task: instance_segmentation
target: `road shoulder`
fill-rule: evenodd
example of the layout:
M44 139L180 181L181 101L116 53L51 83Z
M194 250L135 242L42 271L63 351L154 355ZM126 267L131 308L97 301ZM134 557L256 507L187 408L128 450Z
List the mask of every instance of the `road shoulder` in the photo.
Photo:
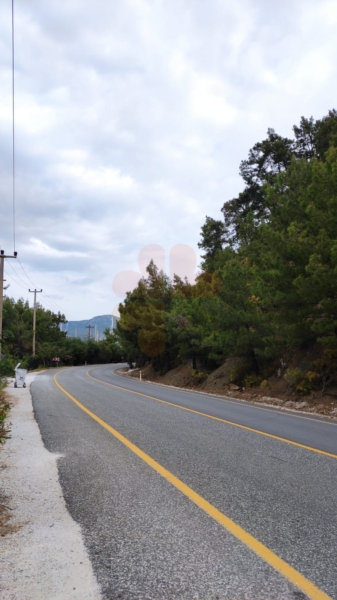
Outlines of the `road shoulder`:
M291 414L307 415L313 418L325 419L337 424L337 408L331 408L331 411L323 414L314 410L307 411L305 406L306 402L300 403L288 402L284 399L275 398L267 396L261 396L257 399L250 399L236 395L213 393L209 391L199 390L195 388L174 385L155 380L141 378L141 383L168 388L202 396L215 398L219 400L234 402L244 404L251 406L263 407L280 411ZM126 370L124 368L113 369L114 374L125 379L138 380L140 369L132 369Z
M6 501L10 516L7 529L9 533L1 537L0 570L0 582L1 596L3 600L46 600L100 600L101 594L83 540L80 527L71 517L66 507L58 477L57 460L59 456L51 453L44 447L38 426L34 417L29 386L35 375L28 375L26 389L9 387L6 391L13 406L10 413L11 436L0 453L0 490Z

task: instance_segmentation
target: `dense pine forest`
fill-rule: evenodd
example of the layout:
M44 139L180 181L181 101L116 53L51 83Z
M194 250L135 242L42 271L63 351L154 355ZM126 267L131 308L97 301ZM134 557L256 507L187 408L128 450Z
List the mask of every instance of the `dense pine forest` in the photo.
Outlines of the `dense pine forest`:
M232 381L245 386L259 385L278 370L300 394L316 389L325 390L335 384L337 375L337 112L332 110L320 120L302 117L299 125L293 126L293 139L280 136L272 129L268 130L266 139L255 144L239 166L244 188L237 198L225 200L219 221L207 216L201 231L199 246L202 251L201 272L193 285L176 277L172 281L151 262L148 267L147 275L119 306L121 318L118 326L117 335L121 351L131 364L134 360L139 367L150 362L161 374L188 360L194 366L196 381L231 357L240 359L232 374ZM304 369L292 366L292 357L305 350L312 360Z

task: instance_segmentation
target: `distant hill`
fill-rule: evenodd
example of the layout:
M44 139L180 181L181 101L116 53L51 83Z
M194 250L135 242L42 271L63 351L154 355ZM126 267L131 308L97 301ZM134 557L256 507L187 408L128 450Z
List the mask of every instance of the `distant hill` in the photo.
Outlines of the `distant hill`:
M104 330L107 328L116 328L116 324L119 318L111 315L100 315L87 320L71 321L61 325L62 331L67 331L68 337L76 337L84 340L88 339L88 330L86 326L91 325L94 327L90 331L91 335L91 339L98 340L104 339Z

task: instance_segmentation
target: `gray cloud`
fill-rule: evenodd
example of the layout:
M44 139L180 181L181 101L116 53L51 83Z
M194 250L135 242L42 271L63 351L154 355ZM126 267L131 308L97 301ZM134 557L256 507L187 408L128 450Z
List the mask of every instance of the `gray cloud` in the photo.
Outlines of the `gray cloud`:
M337 57L335 38L337 11L334 1L294 1L241 0L235 4L221 0L173 0L170 4L153 0L118 0L114 3L98 0L93 6L81 0L66 3L16 0L17 220L17 249L29 276L63 307L70 318L83 318L109 311L118 301L111 289L113 277L124 269L137 270L137 254L146 244L157 243L164 247L168 258L170 247L181 242L197 250L200 229L206 214L217 217L224 201L233 197L242 187L237 168L253 143L263 138L268 126L287 136L302 114L319 118L334 105ZM10 2L4 1L0 8L0 189L2 208L0 242L7 251L12 248L11 218L11 155ZM11 284L14 295L23 295L24 289ZM25 278L17 263L14 268Z

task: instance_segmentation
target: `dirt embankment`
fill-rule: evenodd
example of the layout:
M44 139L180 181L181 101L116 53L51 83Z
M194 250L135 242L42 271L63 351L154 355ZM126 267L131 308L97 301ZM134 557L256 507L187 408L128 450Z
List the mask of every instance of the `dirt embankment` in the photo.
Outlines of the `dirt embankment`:
M194 371L191 364L181 365L163 375L153 370L152 366L147 366L141 369L143 381L150 381L167 385L242 399L250 401L274 405L290 409L316 413L337 418L337 390L330 390L324 395L319 391L314 391L307 395L298 394L285 379L281 370L275 375L253 387L244 387L231 383L232 374L238 363L238 359L227 359L219 368L210 373ZM129 375L139 379L140 369L131 370L125 369Z

